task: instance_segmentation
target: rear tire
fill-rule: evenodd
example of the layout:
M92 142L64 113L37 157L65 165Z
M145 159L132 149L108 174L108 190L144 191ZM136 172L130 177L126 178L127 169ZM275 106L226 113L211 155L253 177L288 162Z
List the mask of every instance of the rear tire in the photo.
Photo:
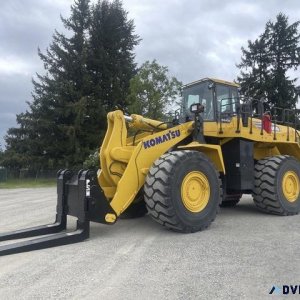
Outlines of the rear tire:
M222 195L221 182L219 175L211 161L202 153L195 151L176 151L162 155L152 166L147 176L144 188L146 206L151 217L158 223L178 232L194 232L202 230L208 227L214 220L219 209L220 200Z
M285 156L280 155L260 160L255 164L255 185L253 195L254 202L261 211L272 214L281 215L294 215L299 213L300 209L300 162L293 157L285 155Z

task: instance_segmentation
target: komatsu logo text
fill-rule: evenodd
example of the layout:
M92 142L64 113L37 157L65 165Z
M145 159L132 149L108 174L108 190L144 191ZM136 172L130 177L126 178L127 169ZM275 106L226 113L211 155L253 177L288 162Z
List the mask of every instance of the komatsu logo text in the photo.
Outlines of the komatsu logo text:
M165 142L170 140L175 139L175 138L180 136L180 130L174 130L176 131L169 130L169 132L167 133L144 142L143 143L145 149L149 148L154 146Z

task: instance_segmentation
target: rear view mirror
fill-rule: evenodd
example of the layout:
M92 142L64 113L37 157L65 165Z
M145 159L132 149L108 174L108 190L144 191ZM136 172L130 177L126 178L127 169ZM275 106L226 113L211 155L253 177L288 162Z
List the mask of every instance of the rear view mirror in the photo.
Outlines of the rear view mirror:
M196 104L192 104L190 107L190 112L193 113L198 114L204 112L204 107L203 105L199 103L194 103Z

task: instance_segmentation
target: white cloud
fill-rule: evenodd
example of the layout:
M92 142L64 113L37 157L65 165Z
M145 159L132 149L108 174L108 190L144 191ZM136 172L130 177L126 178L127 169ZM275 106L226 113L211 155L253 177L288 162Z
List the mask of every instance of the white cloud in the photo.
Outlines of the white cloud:
M4 57L0 57L0 73L4 75L22 74L27 75L31 75L34 71L32 68L31 62L27 62L22 59L22 58L14 56L8 56Z

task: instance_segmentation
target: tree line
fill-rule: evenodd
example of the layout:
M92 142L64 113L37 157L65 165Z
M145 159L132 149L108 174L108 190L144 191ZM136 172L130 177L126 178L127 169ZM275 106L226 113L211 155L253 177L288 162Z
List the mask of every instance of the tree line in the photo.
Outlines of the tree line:
M258 99L264 98L266 109L271 109L274 107L280 107L289 109L293 109L296 105L298 92L296 88L296 78L290 78L289 70L297 70L300 64L300 50L299 41L300 37L298 29L299 25L299 21L289 24L288 17L282 13L279 13L276 18L276 21L268 21L263 32L258 38L253 41L248 40L248 48L242 48L242 53L241 62L237 66L241 71L240 77L238 75L237 81L241 86L242 95Z
M6 151L0 154L0 164L12 169L29 168L36 170L44 169L71 167L80 167L90 154L95 152L100 145L105 132L107 120L106 116L108 112L117 108L124 110L133 110L139 106L138 101L142 101L144 106L146 100L142 100L143 91L137 89L136 85L146 79L143 73L145 69L152 78L152 83L162 81L164 85L161 91L155 92L153 104L134 112L152 116L157 112L157 117L161 116L167 106L166 97L170 101L179 90L179 83L174 79L168 80L168 69L159 65L156 61L146 62L138 69L136 64L134 49L140 42L140 38L135 32L134 21L128 18L128 14L119 0L108 1L100 0L92 5L89 0L75 0L71 8L71 14L69 18L61 18L67 34L55 31L52 42L44 53L39 49L38 54L44 66L45 74L37 74L33 82L32 101L28 102L28 109L16 117L18 126L9 129L5 138L6 144ZM130 89L130 80L135 81Z
M67 167L81 167L88 158L98 159L93 154L100 145L106 129L106 113L117 108L132 113L141 114L154 119L163 119L170 105L177 100L182 83L169 75L167 67L159 65L156 60L144 62L139 68L135 61L135 47L142 41L135 31L134 21L130 19L120 0L100 0L94 4L87 0L74 0L69 18L61 18L67 34L55 31L51 43L45 53L38 49L38 54L44 66L45 74L37 74L33 82L32 100L27 102L28 108L25 112L17 115L17 126L9 129L5 138L6 144L5 152L0 150L0 165L13 169L29 168L34 170L47 169L57 169ZM254 41L248 41L248 48L242 48L241 62L237 66L241 72L237 79L241 86L241 90L244 95L255 98L265 98L268 108L279 106L286 108L294 108L297 100L296 81L288 76L288 71L292 69L296 70L300 63L299 35L298 30L299 22L289 24L288 17L280 12L275 22L270 21L266 24L264 32Z

